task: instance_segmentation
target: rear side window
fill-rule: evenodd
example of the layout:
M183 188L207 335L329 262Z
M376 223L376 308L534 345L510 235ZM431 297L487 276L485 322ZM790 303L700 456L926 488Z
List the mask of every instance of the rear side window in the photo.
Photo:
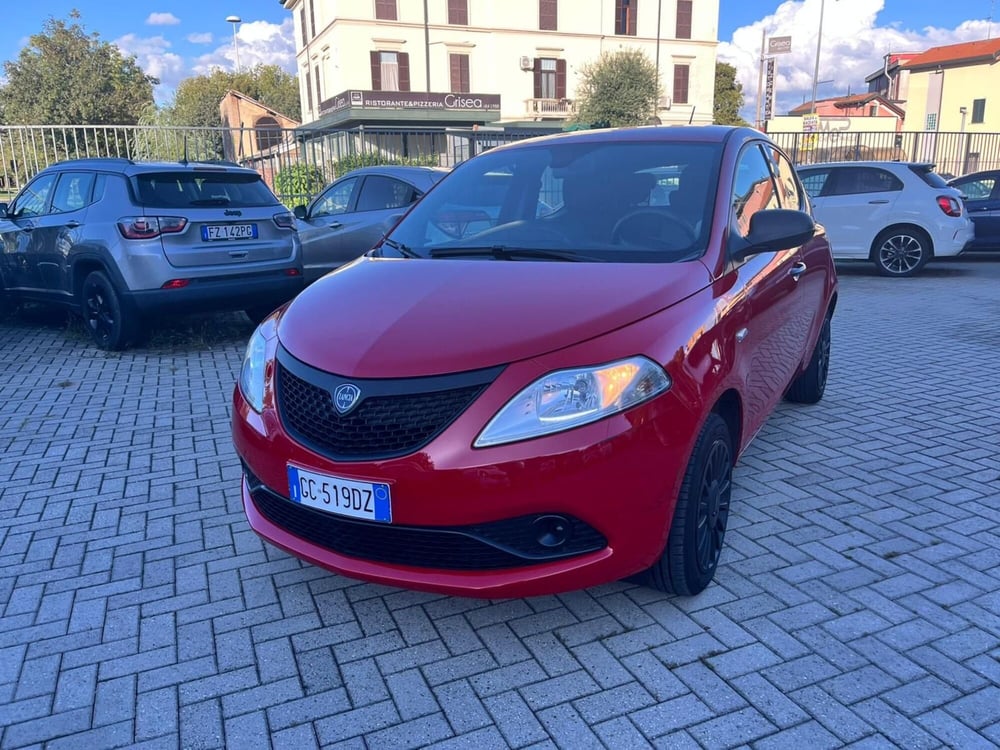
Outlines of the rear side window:
M903 190L903 182L888 170L870 167L844 167L836 169L822 191L822 196L859 194L898 191Z
M800 171L799 175L805 190L809 196L814 197L820 196L831 172L827 169L818 169L816 170Z
M148 207L173 208L222 206L241 208L277 205L277 199L257 174L194 171L190 172L169 172L140 174L133 178L136 193L140 204Z
M413 187L398 180L378 175L371 175L365 178L358 201L356 211L365 211L391 209L407 206L415 200L417 195Z
M936 189L948 187L947 182L938 174L933 171L933 166L929 165L911 165L909 168L928 185Z

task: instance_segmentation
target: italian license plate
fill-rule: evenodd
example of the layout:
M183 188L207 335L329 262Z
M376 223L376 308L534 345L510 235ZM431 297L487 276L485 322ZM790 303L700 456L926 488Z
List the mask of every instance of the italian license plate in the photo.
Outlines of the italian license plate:
M356 481L314 472L289 464L287 467L289 479L290 499L294 502L330 513L361 519L387 523L391 523L391 508L390 489L388 484Z
M256 223L250 224L234 224L204 225L201 230L203 241L229 240L240 239L256 239L258 236L258 228Z

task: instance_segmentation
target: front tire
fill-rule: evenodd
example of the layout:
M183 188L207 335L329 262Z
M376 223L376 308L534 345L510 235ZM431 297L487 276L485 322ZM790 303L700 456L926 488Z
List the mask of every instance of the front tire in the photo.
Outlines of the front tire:
M786 394L786 400L795 403L814 404L820 401L824 394L827 381L831 349L831 320L829 314L825 319L808 365L804 371L793 381Z
M932 256L932 247L930 237L922 230L912 227L890 227L879 234L873 244L872 259L881 275L900 278L912 276L920 271Z
M714 411L708 417L699 434L678 495L665 549L661 557L642 577L642 582L664 592L687 596L696 595L706 588L713 578L718 565L730 509L734 458L731 434L725 420Z
M125 311L121 299L107 275L102 271L92 271L84 280L81 290L81 308L85 326L98 348L108 351L119 351L125 348L136 339L139 332L138 320Z

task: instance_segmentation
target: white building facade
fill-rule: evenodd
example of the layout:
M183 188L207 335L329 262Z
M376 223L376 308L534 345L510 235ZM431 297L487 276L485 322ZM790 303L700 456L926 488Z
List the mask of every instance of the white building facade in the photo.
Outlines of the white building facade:
M663 124L708 123L712 120L719 0L280 0L293 15L304 126L337 127L364 124L490 125L563 126L574 114L581 67L598 59L602 53L637 47L658 65L662 95L658 116Z

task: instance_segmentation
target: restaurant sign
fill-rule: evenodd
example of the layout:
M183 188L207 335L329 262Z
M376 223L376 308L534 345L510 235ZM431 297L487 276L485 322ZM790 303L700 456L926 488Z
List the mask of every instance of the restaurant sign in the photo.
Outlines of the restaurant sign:
M418 92L349 90L323 101L320 106L320 116L346 109L398 109L405 110L424 109L450 111L500 111L500 95L492 94Z

